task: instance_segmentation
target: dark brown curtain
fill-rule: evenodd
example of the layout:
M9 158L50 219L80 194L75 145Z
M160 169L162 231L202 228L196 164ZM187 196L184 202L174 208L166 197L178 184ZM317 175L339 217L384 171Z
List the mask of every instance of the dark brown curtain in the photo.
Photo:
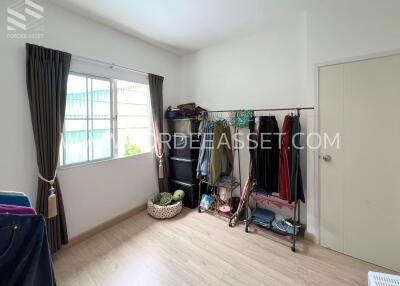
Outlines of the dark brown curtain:
M58 162L60 141L64 121L66 101L67 81L70 67L71 55L67 53L46 48L30 44L26 44L26 52L27 56L26 65L26 78L32 124L37 155L38 176L50 181L55 177L54 187L57 200L58 215L50 219L46 219L50 248L53 253L60 249L62 244L68 244L68 236L61 190L56 175L56 171ZM38 177L38 184L36 208L37 212L47 218L49 189L51 187L49 183Z
M161 141L161 132L163 132L163 82L164 78L160 76L152 74L149 74L148 76L152 109L153 125L154 140L155 152L158 162L158 174L159 192L167 192L168 190L167 172L165 156L163 147Z

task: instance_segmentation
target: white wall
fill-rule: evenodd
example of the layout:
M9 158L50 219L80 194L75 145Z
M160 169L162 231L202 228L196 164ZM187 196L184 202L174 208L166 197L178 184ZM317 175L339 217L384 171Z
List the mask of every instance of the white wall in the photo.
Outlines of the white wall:
M90 165L60 170L59 175L62 188L70 237L75 236L101 223L140 205L157 189L154 157L152 153ZM77 15L44 0L45 18L44 39L27 41L79 55L114 63L165 76L164 84L165 106L179 103L180 58L175 55ZM25 80L25 40L6 39L6 8L10 1L1 1L0 8L1 14L0 57L0 128L1 132L0 149L0 189L8 189L25 192L35 200L36 194L37 175L36 159Z
M182 96L188 100L195 100L197 104L210 108L254 108L291 106L300 104L305 92L306 50L306 19L304 14L296 14L290 13L281 24L271 24L258 33L244 38L234 40L182 57Z
M264 27L263 31L242 39L237 39L184 56L182 60L182 97L187 101L193 101L210 109L252 108L298 106L315 106L314 81L314 65L319 63L373 53L400 49L400 2L396 0L309 0L304 10L295 14L281 15L280 22ZM306 155L302 153L302 167L306 169L307 201L307 230L318 237L318 203L318 197L314 189L314 165L315 153L309 150ZM304 118L303 127L309 132L313 132L315 117L312 112Z

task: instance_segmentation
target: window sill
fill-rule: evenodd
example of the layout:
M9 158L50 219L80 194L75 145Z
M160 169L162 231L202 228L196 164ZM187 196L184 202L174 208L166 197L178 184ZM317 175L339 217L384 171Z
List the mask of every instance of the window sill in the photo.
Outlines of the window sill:
M145 156L155 152L149 151L138 154L125 156L125 157L110 158L104 159L100 159L95 161L85 162L73 164L62 166L58 166L57 170L58 169L60 171L71 169L84 167L88 167L92 165L103 164L109 163L114 161L130 159L132 158Z

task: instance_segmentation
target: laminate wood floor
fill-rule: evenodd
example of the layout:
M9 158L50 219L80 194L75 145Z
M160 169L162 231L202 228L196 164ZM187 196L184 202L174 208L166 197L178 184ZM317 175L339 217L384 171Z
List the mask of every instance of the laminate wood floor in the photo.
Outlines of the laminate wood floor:
M174 285L330 285L367 285L367 274L368 270L389 272L387 270L306 242L300 243L298 252L294 253L285 245L271 240L259 233L245 233L243 224L230 229L225 219L217 218L205 213L200 214L195 210L184 209L183 213L174 219L161 221L152 218L144 211L98 234L87 240L60 251L54 258L55 273L59 285Z

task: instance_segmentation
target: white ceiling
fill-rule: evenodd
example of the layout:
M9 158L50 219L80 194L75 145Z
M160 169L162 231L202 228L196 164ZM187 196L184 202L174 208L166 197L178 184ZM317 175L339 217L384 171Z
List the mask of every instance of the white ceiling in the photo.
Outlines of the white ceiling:
M178 54L183 54L214 45L225 40L256 32L266 25L277 21L282 21L289 11L302 9L305 0L95 0L50 0L71 10L156 45L167 49Z

